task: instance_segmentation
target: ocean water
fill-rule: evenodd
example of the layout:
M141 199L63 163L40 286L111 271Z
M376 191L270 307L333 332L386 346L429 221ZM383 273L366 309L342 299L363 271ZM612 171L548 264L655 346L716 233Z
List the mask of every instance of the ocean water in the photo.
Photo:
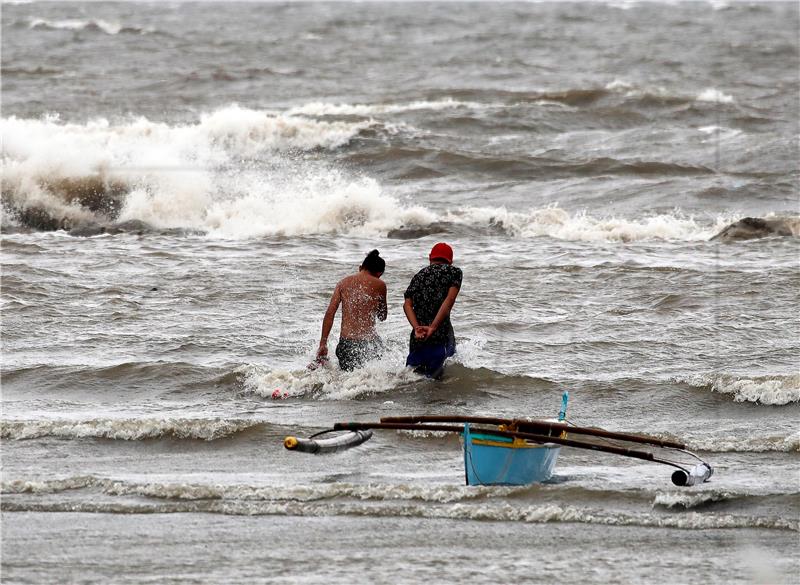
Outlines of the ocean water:
M293 3L181 3L30 2L2 4L2 517L3 583L326 583L368 579L377 583L472 582L687 583L796 583L800 572L800 238L709 241L720 229L739 218L800 216L800 10L795 2ZM554 418L564 390L570 391L569 421L684 441L716 468L711 482L687 489L671 485L669 467L585 451L562 449L553 482L525 487L465 487L458 437L383 431L356 449L327 457L284 451L285 435L307 436L341 422L419 413ZM374 247L385 257L390 317L378 327L388 353L361 371L308 370L332 287ZM402 293L436 241L449 241L465 280L452 316L459 348L442 381L424 380L403 368L409 329L402 311Z

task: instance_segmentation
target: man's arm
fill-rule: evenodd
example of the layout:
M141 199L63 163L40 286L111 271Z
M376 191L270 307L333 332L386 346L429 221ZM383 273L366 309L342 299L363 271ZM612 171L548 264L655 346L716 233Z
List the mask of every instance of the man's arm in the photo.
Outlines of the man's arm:
M427 335L425 331L427 329L425 326L421 326L418 321L413 309L413 302L410 298L406 298L404 304L404 311L408 320L411 325L417 339L424 339Z
M433 334L450 313L458 295L460 288L452 285L448 290L447 296L440 307L433 321L427 328L428 330L426 336Z
M335 315L341 302L341 296L340 285L337 284L328 307L323 318L322 333L317 354L317 358L327 356L328 350L327 346L328 338L334 322Z
M404 312L406 316L408 321L412 327L415 330L420 326L413 310L413 303L410 298L406 298L404 302Z
M386 286L384 282L380 281L380 295L378 303L378 309L376 315L379 321L385 321L388 315L387 292Z

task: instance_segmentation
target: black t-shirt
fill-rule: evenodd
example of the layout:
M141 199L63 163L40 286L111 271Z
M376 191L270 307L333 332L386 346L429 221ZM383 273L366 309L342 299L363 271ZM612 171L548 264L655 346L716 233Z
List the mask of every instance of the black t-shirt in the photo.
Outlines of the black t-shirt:
M412 279L404 295L406 299L411 299L414 312L420 325L430 325L435 318L451 287L456 287L460 289L462 281L462 270L449 264L431 264L418 272ZM424 341L416 340L412 330L410 346L412 350L422 345L446 345L454 341L454 334L449 314L434 333Z

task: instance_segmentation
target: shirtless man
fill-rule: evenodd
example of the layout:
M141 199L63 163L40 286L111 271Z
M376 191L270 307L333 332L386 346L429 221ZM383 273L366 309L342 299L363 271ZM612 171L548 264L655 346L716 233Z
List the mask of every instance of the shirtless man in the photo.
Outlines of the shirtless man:
M342 315L340 339L336 349L336 354L341 369L349 371L362 366L369 360L379 358L383 352L383 344L375 330L375 318L384 321L387 317L387 292L386 285L380 278L385 268L385 262L379 255L378 250L373 250L367 256L356 274L345 277L336 286L323 320L322 333L317 354L317 361L324 360L328 353L328 339L338 307L342 304Z

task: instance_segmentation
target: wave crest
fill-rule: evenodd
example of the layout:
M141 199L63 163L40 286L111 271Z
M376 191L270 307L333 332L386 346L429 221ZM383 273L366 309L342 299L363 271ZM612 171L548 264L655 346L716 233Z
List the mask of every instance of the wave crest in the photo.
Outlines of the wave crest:
M154 32L153 29L128 26L124 26L117 23L99 19L72 19L52 20L40 18L35 18L30 20L28 28L32 30L51 30L56 31L60 30L75 31L95 31L113 36L121 33L140 34L148 34Z
M706 88L694 95L677 94L662 86L653 86L641 87L623 80L617 79L605 85L605 90L647 103L650 102L679 105L694 102L710 102L720 104L731 104L735 101L733 97L715 88Z
M228 238L346 233L359 236L422 237L435 233L500 234L518 238L547 237L572 241L706 240L728 223L728 217L711 225L674 212L639 218L602 217L552 207L510 211L504 207L471 207L455 211L437 211L400 201L373 179L347 173L321 160L314 151L342 149L356 139L374 139L374 132L393 132L389 127L370 118L353 121L322 121L303 116L229 106L202 116L196 123L172 125L141 118L116 124L102 118L82 124L61 122L56 116L37 120L10 118L0 121L2 135L4 228L18 224L39 230L71 229L76 236L103 233L103 227L131 221L143 222L150 230L180 230ZM707 170L644 161L634 162L600 159L578 164L568 172L703 173ZM445 100L407 104L399 107L463 107L465 103ZM474 165L480 162L469 159L462 164Z
M288 398L308 397L323 400L352 400L386 393L419 381L420 377L404 366L399 356L388 355L383 359L372 362L357 370L347 372L334 368L321 368L311 371L306 370L294 371L286 369L267 369L250 365L241 367L236 371L243 375L243 386L248 391L266 398L271 397L276 390Z
M735 434L706 437L698 437L687 439L690 450L722 453L729 452L759 453L766 452L800 452L800 432L787 435L775 435L743 437Z
M404 103L364 104L358 104L315 102L292 108L288 110L287 115L317 116L358 116L365 117L384 114L393 114L424 110L436 111L450 109L483 109L491 106L481 103L456 100L450 97L437 100L421 100ZM502 107L498 104L493 107Z
M300 515L323 516L348 515L383 517L414 517L528 523L577 523L616 526L666 527L690 530L724 528L759 528L800 531L800 523L795 519L761 516L734 515L691 511L683 513L624 512L555 503L524 505L519 502L507 503L507 499L543 488L530 486L510 487L487 486L470 487L447 484L435 485L361 484L340 483L285 486L208 483L133 481L93 476L78 476L65 478L42 480L7 480L2 482L2 494L16 496L3 498L2 510L66 511L124 513L159 513L200 512L239 515ZM721 492L703 492L695 494L657 494L653 507L694 509L712 503L743 496ZM99 489L105 496L147 498L151 501L77 501L72 497L68 501L27 499L24 494L52 494L79 489Z
M660 507L671 509L692 509L703 508L716 503L728 501L741 497L727 492L705 491L698 493L686 493L670 492L657 494L653 503L653 508Z
M227 419L217 418L207 419L185 418L166 419L150 418L132 418L128 419L46 420L8 420L0 421L0 437L4 439L19 440L53 437L69 439L94 438L121 440L139 440L170 437L181 439L196 439L210 441L230 436L258 425L258 421L243 419Z
M714 392L725 394L732 394L735 402L749 402L764 405L777 406L800 402L800 374L781 376L769 376L746 378L731 375L707 374L694 376L683 381L697 388L706 388Z
M351 122L328 122L231 106L203 116L196 124L170 125L141 118L116 125L102 118L85 124L61 123L56 116L35 120L11 118L2 119L3 203L11 218L39 230L69 229L86 224L133 220L143 221L157 229L180 229L215 232L235 238L275 234L326 233L363 229L368 232L387 231L398 221L426 221L424 210L402 207L395 200L383 194L374 180L348 177L315 161L294 160L292 153L342 147L375 123L371 121Z
M199 512L232 515L333 516L403 517L504 522L517 522L533 524L550 523L575 523L608 526L631 526L672 528L686 530L749 528L800 531L798 520L784 518L689 512L679 514L633 513L618 513L567 505L549 504L528 506L487 504L455 503L432 506L428 503L400 502L317 502L272 500L260 501L224 499L175 500L159 502L147 502L107 501L103 502L83 501L45 502L4 498L1 505L4 511L73 512L95 512L129 514Z
M707 240L717 227L703 225L691 217L684 217L678 214L664 214L638 219L630 219L611 217L595 217L584 212L572 214L565 210L557 207L548 207L522 212L515 212L502 208L470 208L460 212L451 212L444 218L455 223L483 225L505 230L509 235L524 238L547 236L558 239L572 241L607 241L628 242L644 240ZM725 221L718 221L716 225L722 225Z

